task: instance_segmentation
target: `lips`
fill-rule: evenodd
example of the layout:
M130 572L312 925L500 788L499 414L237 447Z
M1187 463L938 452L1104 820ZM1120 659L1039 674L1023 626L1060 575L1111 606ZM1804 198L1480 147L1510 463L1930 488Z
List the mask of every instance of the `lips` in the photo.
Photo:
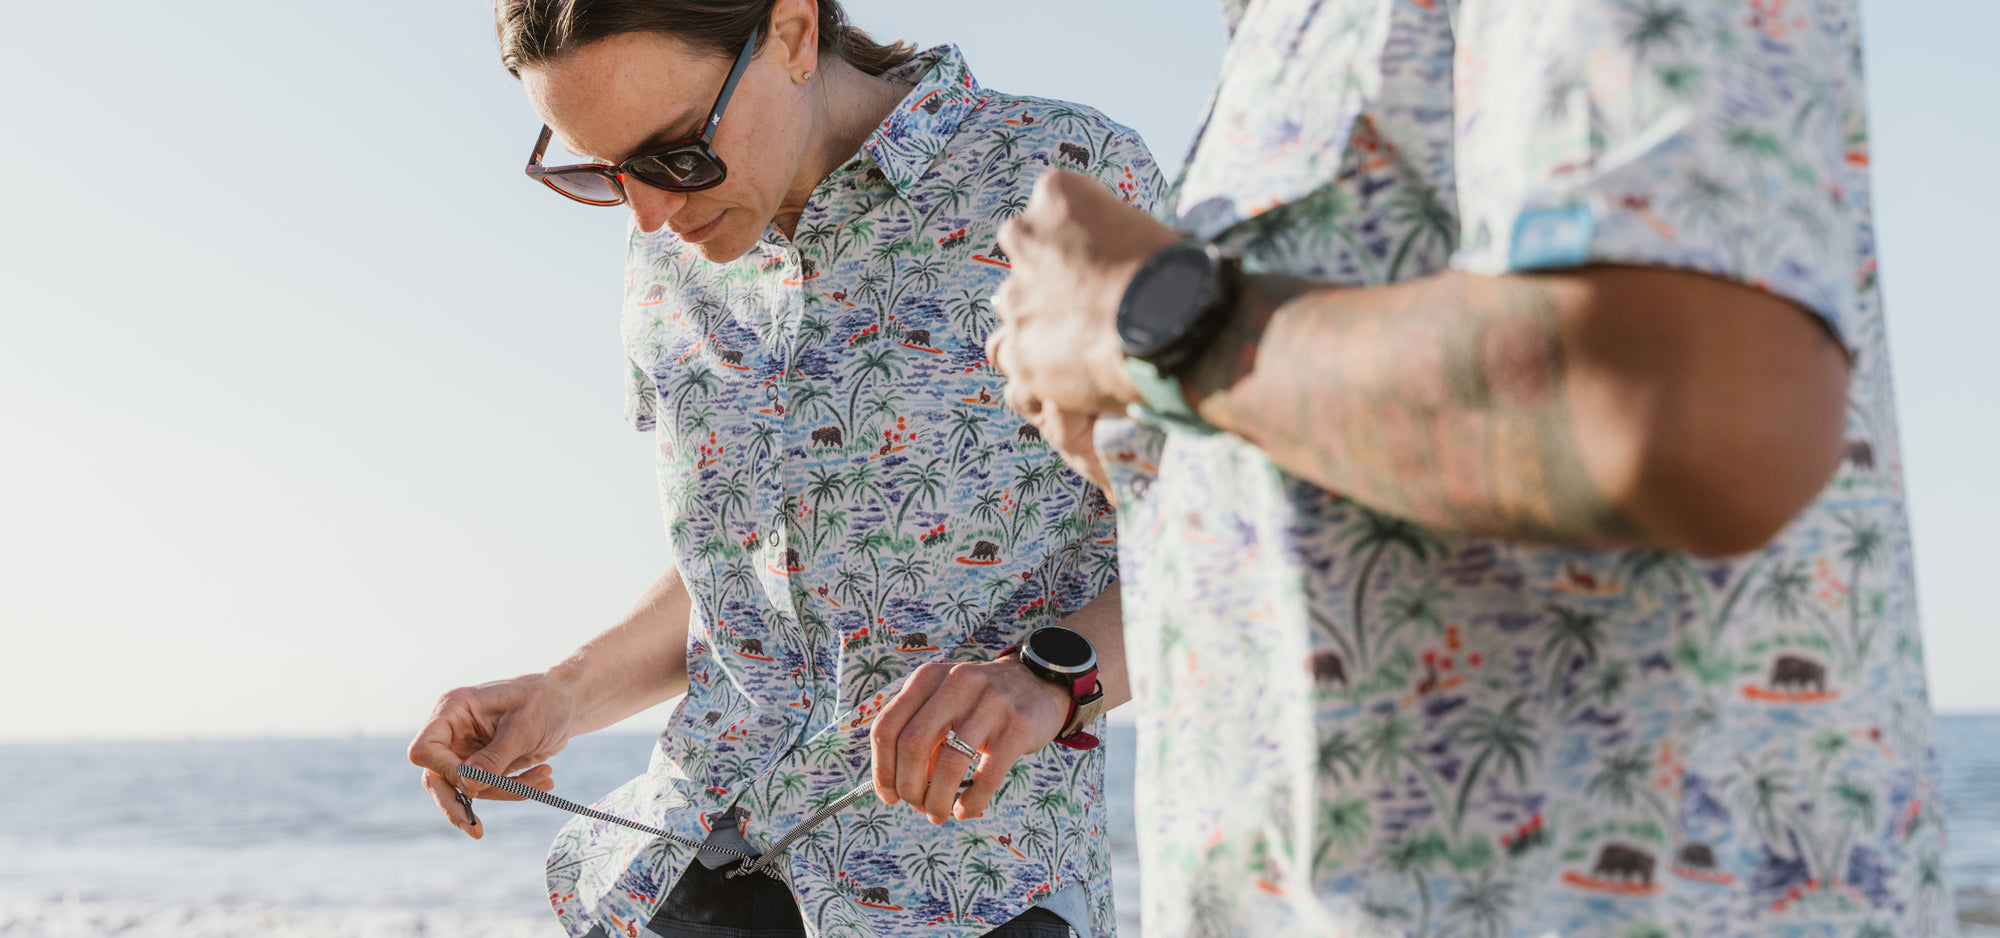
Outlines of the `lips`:
M676 232L677 236L681 238L684 242L698 244L712 236L718 229L722 218L726 215L726 211L709 222L698 228L685 232Z

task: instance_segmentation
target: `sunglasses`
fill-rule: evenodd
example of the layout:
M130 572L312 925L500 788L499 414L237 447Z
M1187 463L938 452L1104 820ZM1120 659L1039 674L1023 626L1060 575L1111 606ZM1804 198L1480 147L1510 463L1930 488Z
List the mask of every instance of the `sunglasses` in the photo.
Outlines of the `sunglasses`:
M552 138L552 129L544 125L525 171L526 175L570 199L594 206L613 206L627 202L624 178L628 175L649 186L671 192L696 192L716 187L726 180L727 167L710 143L732 94L753 56L758 33L754 28L730 71L700 133L658 151L636 155L615 166L595 163L545 167L540 163Z

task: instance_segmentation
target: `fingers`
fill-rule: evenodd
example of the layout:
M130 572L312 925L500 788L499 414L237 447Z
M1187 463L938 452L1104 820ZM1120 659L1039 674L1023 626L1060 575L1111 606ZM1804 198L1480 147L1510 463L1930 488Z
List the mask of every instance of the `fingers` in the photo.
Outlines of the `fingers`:
M434 717L421 728L407 751L407 758L411 763L444 777L453 777L464 756L479 748L476 744L467 746L462 754L454 744L458 741L459 735L451 720L440 714Z
M454 773L451 777L459 789L464 791L470 796L481 800L504 801L520 801L527 800L522 796L502 789L481 784L469 778L458 776ZM545 792L553 790L553 769L545 763L532 766L516 775L504 776L511 780ZM468 760L467 765L474 764Z
M1099 461L1095 446L1096 414L1071 410L1058 406L1046 406L1037 422L1045 440L1053 446L1068 465L1100 488L1109 490L1108 478Z
M1024 247L1026 242L1032 239L1034 230L1030 215L1034 212L1035 199L1040 191L1039 181L1031 192L1029 205L1022 215L1018 215L1003 221L996 231L996 240L1002 251L1010 258L1019 258L1016 250Z
M899 743L905 728L915 714L924 707L950 670L950 666L934 663L922 666L912 673L897 696L886 705L876 720L870 734L870 744L874 767L874 780L878 797L886 804L895 805L900 799L898 780L903 756ZM928 765L928 753L924 753L922 763Z
M437 805L449 823L474 839L482 839L483 829L471 812L458 802L459 790L438 774L428 769L420 773L423 787Z
M1000 355L1004 341L1005 325L1003 324L990 331L985 342L985 351L986 361L998 370L1000 367Z
M945 816L967 819L981 816L1014 762L1022 755L1008 724L1011 709L987 707L978 711L956 730L962 740L981 753L969 787L959 787L975 760L947 747L939 749L938 766L925 807L936 821ZM950 793L937 791L949 781Z
M959 674L970 665L934 665L941 670L938 686L923 706L915 711L896 736L895 750L897 759L894 780L899 797L920 810L928 811L929 797L936 770L934 764L946 730L960 723L971 709L976 693ZM955 796L958 778L953 778L943 784ZM954 752L961 761L959 765L960 779L969 760Z
M544 761L561 748L565 737L561 730L551 728L551 709L523 692L520 680L452 690L441 697L429 721L418 731L406 754L411 762L423 768L422 785L449 822L475 839L483 835L484 826L460 797L502 801L523 801L521 796L458 776L459 766L468 765L508 777L521 784L544 791L553 789L553 770Z
M474 811L460 799L461 793L471 798L498 801L523 801L523 797L500 789L481 785L477 795L465 790L476 783L471 780L458 778L455 765L449 778L429 769L420 772L420 783L450 824L476 839L482 838L485 827ZM515 781L545 792L552 790L554 786L552 766L540 763L511 778Z
M969 756L944 743L944 731L940 731L933 770L929 777L929 786L922 803L922 809L934 823L941 823L950 818L976 816L960 811L959 803L969 771L977 765L982 768L988 763L1002 760L986 753L991 743L1004 734L1004 715L992 708L979 708L950 731L958 733L959 741L980 753L980 757Z
M1017 759L1044 744L1058 731L1069 703L1067 692L1034 676L1012 661L926 666L911 677L911 683L877 722L872 739L877 754L876 789L886 803L905 801L939 823L952 817L980 817ZM945 745L945 734L951 729L983 756L969 788L960 787L975 759Z
M1041 398L1025 390L1025 384L1017 381L1010 381L1003 390L1003 397L1008 406L1032 423L1039 423L1045 406Z

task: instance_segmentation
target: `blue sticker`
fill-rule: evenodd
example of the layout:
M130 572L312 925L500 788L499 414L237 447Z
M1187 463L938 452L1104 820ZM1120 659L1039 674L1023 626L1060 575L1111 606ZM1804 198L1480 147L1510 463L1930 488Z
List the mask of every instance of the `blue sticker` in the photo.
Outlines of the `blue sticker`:
M1509 269L1528 270L1579 266L1587 262L1597 219L1586 206L1572 205L1560 207L1527 209L1518 217L1512 237Z

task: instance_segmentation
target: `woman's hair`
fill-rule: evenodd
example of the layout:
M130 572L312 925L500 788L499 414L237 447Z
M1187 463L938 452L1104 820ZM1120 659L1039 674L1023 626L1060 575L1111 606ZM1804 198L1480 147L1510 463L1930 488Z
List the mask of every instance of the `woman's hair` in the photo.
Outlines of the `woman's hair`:
M650 32L667 35L701 50L727 57L735 57L753 30L768 27L775 0L495 0L495 12L502 64L518 78L522 69L540 66L600 39L627 33ZM839 0L818 0L818 33L820 50L834 54L868 75L879 75L910 60L917 50L904 40L882 45L848 22ZM768 30L760 36L760 46L768 36Z

